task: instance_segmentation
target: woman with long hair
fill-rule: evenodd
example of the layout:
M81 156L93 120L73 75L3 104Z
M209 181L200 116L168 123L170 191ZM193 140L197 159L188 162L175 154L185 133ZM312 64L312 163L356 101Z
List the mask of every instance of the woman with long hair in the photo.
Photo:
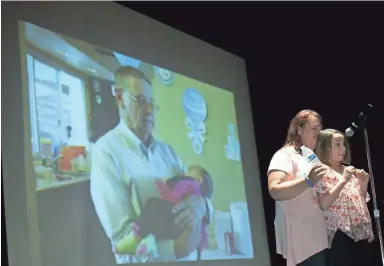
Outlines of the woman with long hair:
M270 195L276 202L275 228L277 253L282 255L287 261L287 266L326 266L327 260L327 234L325 220L321 211L315 203L312 191L312 186L322 179L328 168L321 164L311 166L302 155L300 147L304 144L307 148L315 150L317 137L322 128L322 118L318 113L312 110L302 110L291 121L284 146L275 153L270 163L268 171L268 186Z

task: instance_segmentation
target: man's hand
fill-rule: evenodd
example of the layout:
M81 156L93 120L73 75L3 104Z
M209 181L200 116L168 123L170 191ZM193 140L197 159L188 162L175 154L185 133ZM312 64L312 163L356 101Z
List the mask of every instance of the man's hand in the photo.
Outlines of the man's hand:
M313 184L315 184L323 178L329 170L327 166L322 164L317 164L313 166L308 175L309 179L311 180Z
M205 200L203 197L195 195L191 195L187 197L173 208L173 213L176 214L175 223L179 225L182 228L189 226L194 223L201 223L202 219L207 213L207 208Z
M174 243L175 255L177 259L182 258L187 256L193 251L197 249L201 241L201 237L202 223L196 220L195 220L188 225L188 227L179 238L174 241Z

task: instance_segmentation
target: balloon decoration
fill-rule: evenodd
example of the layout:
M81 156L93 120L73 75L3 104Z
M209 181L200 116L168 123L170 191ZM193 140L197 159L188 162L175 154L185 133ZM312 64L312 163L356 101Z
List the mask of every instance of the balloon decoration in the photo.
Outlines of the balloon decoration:
M167 85L165 86L170 86L174 83L173 82L174 75L172 71L163 68L157 67L155 67L157 77L158 77L162 84Z
M187 136L192 143L192 148L195 153L199 155L203 153L204 148L206 129L205 122L207 115L207 106L205 100L199 91L193 88L188 88L184 91L183 100L183 108L186 115L185 124L189 130Z
M226 158L230 160L239 161L241 160L240 150L240 146L238 138L236 137L235 130L235 125L232 123L228 123L227 128L228 131L227 142L224 146L224 149L226 154Z

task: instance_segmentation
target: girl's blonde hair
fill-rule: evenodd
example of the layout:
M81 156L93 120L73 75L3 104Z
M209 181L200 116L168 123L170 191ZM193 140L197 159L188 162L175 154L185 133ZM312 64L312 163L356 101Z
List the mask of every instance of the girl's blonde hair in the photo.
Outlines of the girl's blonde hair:
M325 129L321 131L320 132L317 138L317 144L315 152L321 162L326 165L331 166L331 159L330 157L332 149L332 139L335 133L336 134L340 134L344 136L344 144L346 149L344 159L342 162L343 164L350 165L351 163L351 157L350 146L346 137L343 133L338 130L334 129Z

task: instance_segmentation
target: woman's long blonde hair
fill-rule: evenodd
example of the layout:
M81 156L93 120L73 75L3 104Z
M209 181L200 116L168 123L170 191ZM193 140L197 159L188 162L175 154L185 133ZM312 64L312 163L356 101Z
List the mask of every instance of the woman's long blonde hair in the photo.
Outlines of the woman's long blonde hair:
M326 165L331 166L331 159L330 157L332 149L332 139L334 134L340 134L344 136L344 144L346 149L344 159L342 162L343 164L350 165L351 161L351 157L350 146L346 137L343 133L338 130L334 129L323 129L319 134L317 138L317 143L316 147L315 152L321 162Z

